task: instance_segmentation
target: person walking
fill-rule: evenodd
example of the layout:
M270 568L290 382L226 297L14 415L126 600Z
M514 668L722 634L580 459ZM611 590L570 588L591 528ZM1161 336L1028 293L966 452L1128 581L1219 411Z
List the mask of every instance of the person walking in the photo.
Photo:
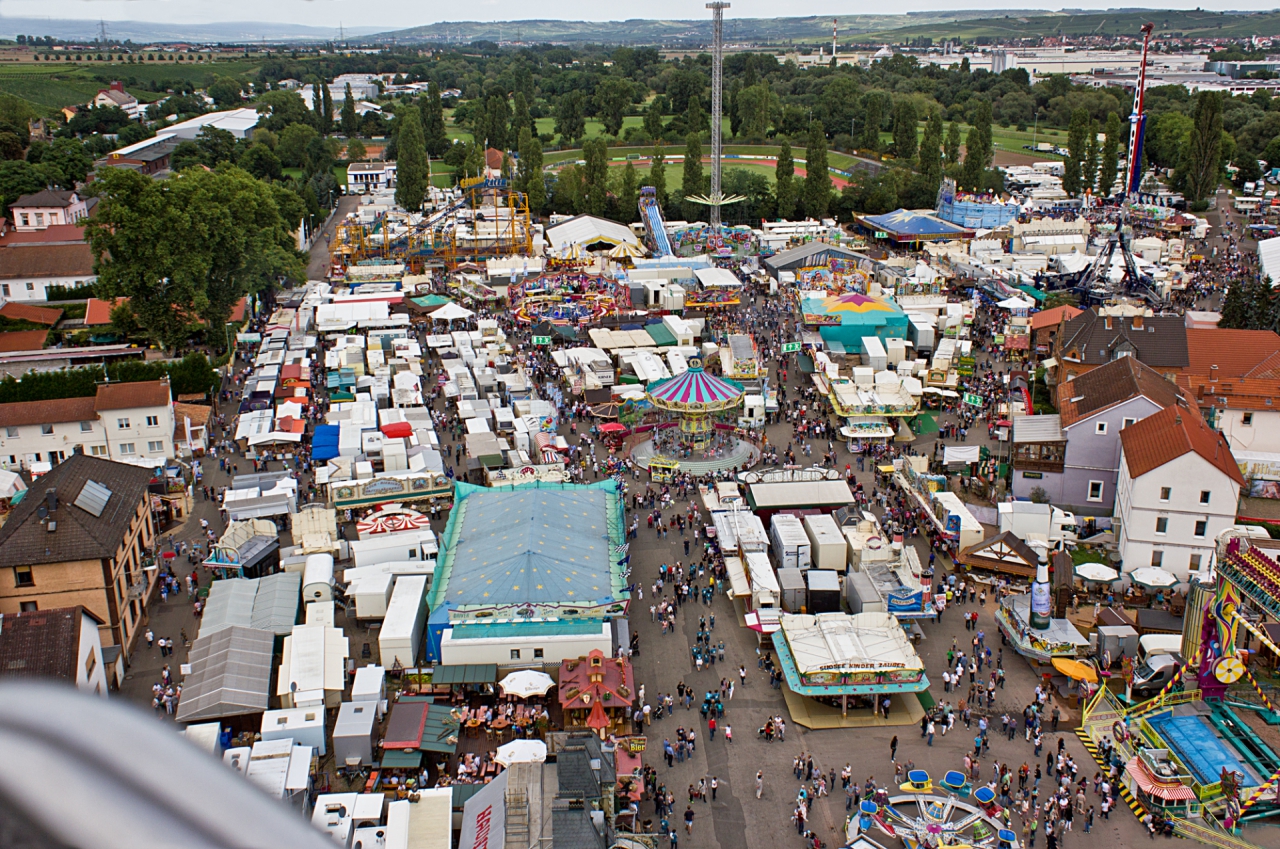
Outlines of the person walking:
M687 833L691 835L695 817L694 811L691 806L687 806L684 816L685 825Z
M718 778L713 775L710 781L711 796L711 800L714 802L716 798L718 786Z
M763 771L758 771L756 776L755 787L755 795L758 800L762 798L763 788Z
M897 735L894 735L890 743L891 762L896 763L896 753L899 743Z

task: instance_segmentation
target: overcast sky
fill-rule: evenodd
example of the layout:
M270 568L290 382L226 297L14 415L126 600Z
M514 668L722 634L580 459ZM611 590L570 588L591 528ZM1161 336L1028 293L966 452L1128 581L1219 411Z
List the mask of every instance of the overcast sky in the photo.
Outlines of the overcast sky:
M498 21L537 18L575 20L614 20L628 18L690 19L707 16L703 0L657 0L627 5L581 0L549 0L533 5L524 0L482 0L461 4L399 0L209 0L0 0L0 14L7 16L206 23L226 21L268 21L324 26L376 27L386 31L448 20ZM848 14L854 11L846 0L735 0L726 17L765 17ZM893 13L963 8L1018 9L1038 8L1049 10L1062 7L1015 0L983 0L972 4L959 0L906 0L891 6ZM1170 8L1262 11L1276 8L1275 0L1233 0L1223 3L1175 2L1152 8ZM1075 0L1069 7L1098 10L1126 5L1114 0ZM855 10L860 13L872 11L864 7Z

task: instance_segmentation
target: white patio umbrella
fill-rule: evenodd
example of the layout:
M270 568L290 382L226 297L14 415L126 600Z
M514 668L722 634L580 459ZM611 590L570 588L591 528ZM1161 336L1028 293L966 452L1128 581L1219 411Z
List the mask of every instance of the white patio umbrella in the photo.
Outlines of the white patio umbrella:
M1087 581L1112 582L1118 579L1118 572L1102 563L1094 562L1087 562L1075 567L1075 575Z
M497 749L494 760L498 763L508 767L515 763L540 763L545 762L547 753L546 743L540 740L517 739L501 746Z
M555 686L555 681L546 673L533 670L521 670L510 673L499 682L499 686L504 694L524 698L534 695L543 695Z
M1016 309L1029 309L1033 304L1029 301L1015 296L1002 301L997 304L999 308L1011 310Z
M469 318L474 315L474 312L454 303L450 303L445 305L429 314L431 319L451 322L454 320L459 320Z
M1147 566L1136 569L1128 575L1134 583L1147 588L1156 589L1170 588L1179 582L1175 575L1160 567Z

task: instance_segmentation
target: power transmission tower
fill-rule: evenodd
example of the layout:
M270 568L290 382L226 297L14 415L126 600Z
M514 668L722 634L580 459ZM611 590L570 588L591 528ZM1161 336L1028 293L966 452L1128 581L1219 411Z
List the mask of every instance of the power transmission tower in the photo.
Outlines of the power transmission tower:
M105 45L107 41L107 29L105 24L105 20L100 19L99 28L99 41Z

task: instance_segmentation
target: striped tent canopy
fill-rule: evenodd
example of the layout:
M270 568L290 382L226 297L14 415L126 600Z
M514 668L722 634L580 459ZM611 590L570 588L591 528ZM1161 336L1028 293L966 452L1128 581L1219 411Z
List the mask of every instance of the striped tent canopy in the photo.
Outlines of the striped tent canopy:
M710 411L726 409L738 405L744 391L740 384L705 373L699 358L690 358L688 370L682 374L650 384L645 392L652 404L658 408L676 411Z

